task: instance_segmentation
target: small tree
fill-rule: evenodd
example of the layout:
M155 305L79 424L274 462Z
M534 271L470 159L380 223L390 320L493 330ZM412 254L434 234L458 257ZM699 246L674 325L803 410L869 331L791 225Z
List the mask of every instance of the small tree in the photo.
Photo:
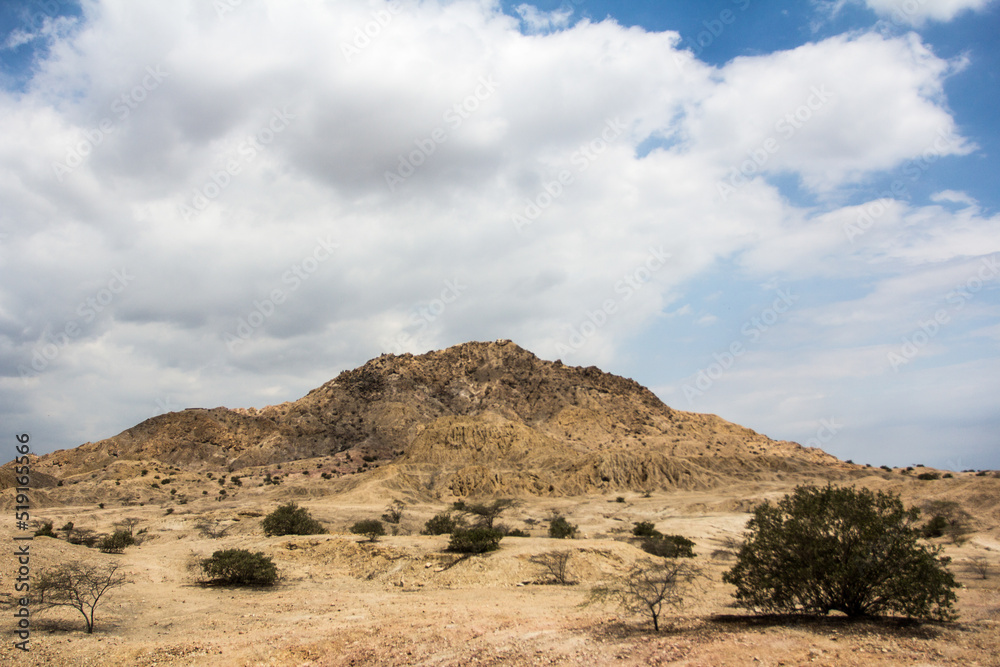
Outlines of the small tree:
M279 507L264 518L262 524L265 536L302 535L324 534L326 531L320 523L311 517L306 509L299 507L293 502Z
M131 582L124 573L119 572L120 564L115 562L100 565L78 561L74 561L40 572L32 585L32 592L36 597L40 610L61 606L71 607L77 610L84 616L87 634L92 634L94 627L94 619L97 606L107 592Z
M479 517L476 525L487 528L492 529L495 521L500 515L504 511L517 505L517 500L506 498L501 498L488 503L467 503L464 501L456 501L453 505L453 509L467 514L471 514Z
M272 559L261 552L253 553L247 550L240 549L216 550L210 558L204 559L201 563L202 570L212 579L207 583L227 585L252 585L269 586L274 584L277 579L277 571Z
M548 532L549 537L561 539L571 539L575 537L578 526L572 524L563 516L556 514L550 521Z
M351 526L350 531L355 534L362 535L368 538L370 542L375 542L380 537L385 535L385 528L381 521L374 519L358 521Z
M449 510L436 515L425 523L425 527L421 532L425 535L434 535L449 534L458 529L466 527L466 523L463 517L455 517Z
M529 561L534 564L541 566L546 573L557 583L563 585L570 583L569 579L568 564L573 553L569 550L555 551L547 552L529 557Z
M405 504L398 499L393 501L383 514L381 518L385 522L394 525L398 525L401 521L405 508Z
M919 542L920 533L913 525L919 513L916 509L905 510L898 496L861 489L828 487L822 488L800 487L773 506L769 501L758 506L748 524L748 536L738 554L736 564L722 578L736 587L736 603L747 608L775 613L823 613L838 611L852 617L897 613L920 619L951 619L957 584L945 565L947 560L939 557L940 550Z
M701 573L699 569L688 561L673 559L648 559L639 562L623 575L609 583L591 590L587 603L614 603L626 612L648 616L653 625L654 631L660 631L660 618L666 607L679 608L689 587Z
M453 532L448 548L449 551L474 554L497 550L503 535L500 531L485 527L475 527L468 529L458 529Z
M120 521L113 523L114 527L127 533L130 537L134 537L134 530L141 520L135 517L126 517Z
M969 559L970 567L974 573L978 574L981 579L987 579L990 572L990 564L988 559L984 556L975 556Z

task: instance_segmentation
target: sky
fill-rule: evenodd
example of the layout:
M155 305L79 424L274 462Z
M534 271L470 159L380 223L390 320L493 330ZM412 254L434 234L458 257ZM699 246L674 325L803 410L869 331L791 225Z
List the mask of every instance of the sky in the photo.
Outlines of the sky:
M859 463L1000 469L1000 197L995 179L1000 170L1000 0L777 0L496 2L491 0L182 0L147 4L123 0L33 0L0 4L0 411L10 459L17 433L29 433L36 454L110 437L152 416L189 407L257 407L289 401L382 353L420 353L474 340L510 339L539 356L635 378L675 409L716 414L777 439L793 440Z

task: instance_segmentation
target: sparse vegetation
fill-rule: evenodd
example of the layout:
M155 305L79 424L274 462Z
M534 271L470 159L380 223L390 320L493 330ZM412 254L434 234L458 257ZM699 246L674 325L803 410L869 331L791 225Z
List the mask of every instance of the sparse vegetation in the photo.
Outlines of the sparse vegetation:
M202 571L212 579L206 583L226 585L244 585L267 586L273 585L277 579L277 570L271 558L260 552L253 553L243 549L216 550L211 557L201 561Z
M915 509L905 510L898 496L864 489L802 486L776 503L765 502L757 507L747 527L748 535L731 570L724 574L723 580L736 586L736 602L741 606L762 612L826 614L836 610L850 617L896 614L919 619L951 620L957 584L936 549L917 542L921 534L912 526L919 512Z
M120 570L120 564L116 562L100 565L78 561L73 561L40 572L32 583L32 592L40 610L63 606L74 608L84 616L87 634L93 633L96 609L107 592L131 582Z
M987 579L991 570L989 560L984 556L980 555L969 558L970 569L982 579Z
M460 553L477 554L497 550L504 534L493 528L482 526L478 526L467 529L456 529L452 534L448 547L449 551Z
M298 506L294 503L289 503L279 507L264 518L262 524L265 536L302 535L323 534L327 532L320 523L311 517L306 509Z

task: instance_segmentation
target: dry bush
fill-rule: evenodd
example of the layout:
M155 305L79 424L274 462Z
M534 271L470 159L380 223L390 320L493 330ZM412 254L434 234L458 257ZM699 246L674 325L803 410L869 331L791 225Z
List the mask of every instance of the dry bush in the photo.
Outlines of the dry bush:
M532 563L541 566L545 574L549 575L555 583L562 585L573 583L569 578L569 572L568 565L572 555L571 550L562 550L546 552L541 554L533 555L528 559Z

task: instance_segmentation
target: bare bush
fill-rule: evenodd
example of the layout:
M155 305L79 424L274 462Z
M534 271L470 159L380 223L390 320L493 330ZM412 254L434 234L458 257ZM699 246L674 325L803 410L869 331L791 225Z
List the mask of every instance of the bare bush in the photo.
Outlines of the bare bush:
M652 622L654 631L660 631L660 618L665 608L679 609L688 589L701 574L701 570L689 560L659 558L642 560L615 580L591 590L586 604L599 603L612 603L627 612L647 616Z
M985 556L975 556L969 559L970 569L979 576L980 579L987 579L991 569L989 561Z
M572 555L571 550L560 550L547 552L531 556L528 560L532 563L541 566L546 574L550 576L555 583L563 585L570 584L568 565Z

